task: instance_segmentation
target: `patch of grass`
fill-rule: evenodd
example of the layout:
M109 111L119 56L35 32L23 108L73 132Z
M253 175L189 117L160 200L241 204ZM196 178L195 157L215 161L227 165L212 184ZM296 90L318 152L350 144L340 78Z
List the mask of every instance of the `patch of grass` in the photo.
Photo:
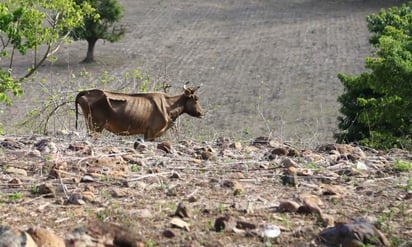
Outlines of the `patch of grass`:
M39 191L39 186L37 185L32 185L29 190L32 194L37 194Z
M24 197L24 195L22 193L16 192L15 193L7 195L7 199L9 203L10 202L16 201Z
M137 165L136 164L132 164L130 167L130 171L133 172L138 172L138 170L139 170Z
M412 170L412 162L408 162L400 160L396 160L395 164L394 162L394 168L395 166L396 170L403 172L410 171Z
M217 209L220 213L224 213L226 209L224 205L222 204L220 204Z
M412 177L410 177L407 181L407 183L404 189L406 190L404 191L407 191L412 190Z
M153 240L149 239L144 241L145 243L148 247L152 247L156 246L156 242Z
M97 218L101 221L103 222L108 218L112 216L112 212L111 209L107 208L106 209L97 211L96 214Z

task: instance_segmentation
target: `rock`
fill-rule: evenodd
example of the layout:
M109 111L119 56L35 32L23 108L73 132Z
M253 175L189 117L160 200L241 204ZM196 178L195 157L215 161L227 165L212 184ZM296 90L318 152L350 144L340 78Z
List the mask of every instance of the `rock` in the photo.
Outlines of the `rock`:
M173 218L170 222L170 224L174 227L180 228L185 230L188 231L190 230L189 225L190 227L189 223L186 222L179 218L175 218L177 217Z
M337 224L333 227L326 228L321 232L319 234L319 239L324 243L335 246L352 247L358 247L367 245L380 246L390 246L390 243L382 233L370 223L362 219L356 220L352 223L341 224Z
M293 167L298 168L302 167L300 165L293 160L289 158L285 158L281 161L281 165L286 168Z
M81 192L82 199L85 201L90 202L94 202L96 198L96 197L93 192L89 191L85 191Z
M221 232L221 231L228 232L232 232L236 227L237 222L236 221L233 217L229 216L224 216L216 219L214 225L216 231Z
M172 153L173 149L172 151L172 146L170 142L171 141L164 141L160 143L157 146L157 148L166 152L167 153Z
M201 158L204 160L210 160L214 159L215 156L214 155L212 152L205 150L207 151L203 151L201 154Z
M299 196L302 201L303 201L303 205L304 204L310 205L323 206L323 202L322 201L318 196L310 194L302 194Z
M111 196L115 198L119 198L126 197L128 194L128 190L116 188L112 188L114 189L111 189L109 193L110 193Z
M300 206L297 211L297 213L302 214L308 215L309 214L317 214L321 215L321 210L318 206L314 205L309 205L305 204L305 205Z
M37 245L29 234L25 232L15 229L7 225L1 225L0 228L0 246L5 247L37 247Z
M22 186L22 184L21 180L17 178L14 178L9 181L8 182L8 187L11 188L17 188Z
M228 187L233 189L234 193L234 195L239 195L243 193L244 191L242 184L237 181L238 180L227 180L223 182L223 186Z
M269 145L271 140L271 138L269 137L263 136L262 136L255 138L255 140L253 141L253 145L257 146L262 145Z
M188 206L184 203L183 202L179 202L179 204L178 204L174 215L182 218L190 218L190 210Z
M28 229L27 233L30 234L30 235L37 244L38 246L45 247L65 247L65 241L60 237L53 233L52 231L35 227L37 228L32 228Z
M57 146L52 140L48 139L43 139L38 142L34 144L35 148L41 152L41 153L52 154L57 153L58 149L57 150Z
M281 201L278 208L280 212L297 212L298 208L299 210L300 205L296 202L288 200L284 201Z
M278 147L280 148L276 148L271 151L272 154L274 155L285 156L289 154L289 152L287 148L283 147Z
M288 167L287 172L287 174L293 175L294 173L296 176L297 172L297 171L295 167L291 166L292 167Z
M53 185L49 183L45 183L38 186L38 188L37 193L43 195L47 195L47 197L54 197L56 196L56 192L54 187Z
M333 216L328 215L324 214L321 214L320 217L324 226L329 227L333 226L335 221L334 220Z
M76 142L69 144L68 149L72 151L77 152L83 155L93 155L93 147L91 143L86 141L81 141L83 142Z
M275 238L280 236L281 232L280 228L278 226L274 225L270 225L268 226L264 229L263 236L269 238Z
M17 149L21 149L24 148L24 144L20 142L13 139L7 138L3 139L5 140L0 141L0 147L9 149L13 150Z
M282 184L285 185L297 186L298 184L298 179L296 174L286 174L281 176Z
M173 238L180 235L179 232L176 231L172 229L166 229L168 230L164 230L162 234L164 237L169 238Z
M85 204L85 200L84 202L82 194L78 193L72 193L69 198L66 202L66 204L83 205Z
M70 237L70 245L66 247L76 247L80 246L89 247L123 246L134 247L141 247L145 246L143 242L137 237L136 238L136 233L132 232L129 228L122 226L109 222L94 221L90 221L86 227L81 227L74 229ZM82 239L86 240L93 239L93 245L79 245L84 242L77 239Z
M229 147L237 150L241 150L242 148L242 144L239 142L234 142L230 144Z
M87 183L94 182L95 180L92 176L88 175L83 176L80 180L80 182Z
M8 168L4 169L5 173L18 176L27 176L27 171L23 169L12 167L6 167Z

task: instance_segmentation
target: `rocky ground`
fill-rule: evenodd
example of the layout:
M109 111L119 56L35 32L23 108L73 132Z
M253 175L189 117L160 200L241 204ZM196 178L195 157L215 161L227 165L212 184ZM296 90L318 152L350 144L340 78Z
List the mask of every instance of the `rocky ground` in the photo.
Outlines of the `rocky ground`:
M218 137L212 142L197 142L193 140L144 142L110 136L86 137L73 133L61 133L53 137L37 136L0 137L0 217L2 225L0 229L0 246L229 246L412 246L412 154L396 149L384 152L361 147L334 144L324 145L312 150L306 150L263 137L245 141L235 141L225 137Z

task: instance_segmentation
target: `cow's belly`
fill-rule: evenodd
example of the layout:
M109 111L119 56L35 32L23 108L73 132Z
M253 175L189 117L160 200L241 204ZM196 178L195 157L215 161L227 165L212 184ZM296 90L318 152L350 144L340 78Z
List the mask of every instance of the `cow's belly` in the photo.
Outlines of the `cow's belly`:
M132 124L133 123L124 123L126 122L121 123L117 123L110 121L109 120L106 124L105 129L116 134L123 135L128 135L145 134L147 131L149 127L148 126Z
M152 123L155 121L146 121L146 123L141 123L138 121L115 121L111 120L106 122L105 129L106 129L111 132L120 135L127 135L148 134L156 136L158 132L162 132L162 134L164 133L163 129L164 130L167 124L168 123Z

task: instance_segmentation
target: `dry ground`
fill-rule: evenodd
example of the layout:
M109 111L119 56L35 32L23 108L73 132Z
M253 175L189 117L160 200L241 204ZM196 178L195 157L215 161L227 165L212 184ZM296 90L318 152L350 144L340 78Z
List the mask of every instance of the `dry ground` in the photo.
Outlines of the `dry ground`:
M134 237L146 246L326 246L319 243L318 235L322 230L339 222L348 222L361 217L375 224L393 246L412 246L412 155L398 150L385 153L367 149L363 151L357 147L326 145L316 150L300 150L279 142L272 141L234 142L227 138L218 138L214 142L200 143L189 140L174 142L155 142L137 146L135 151L133 141L116 138L84 138L72 133L53 137L35 136L11 137L0 141L0 222L24 230L35 226L52 229L59 237L77 239L69 234L77 227L87 227L87 231L92 237L91 242L105 239L100 226L94 222L103 222L115 236L114 223L130 229L129 237ZM279 226L282 235L274 239L263 236L265 229L272 225ZM220 217L227 217L223 231L217 231L222 225L215 225ZM298 175L291 180L286 180L288 171ZM304 208L285 206L284 200ZM4 240L4 232L0 230L0 247ZM180 202L186 209L176 213ZM184 222L171 223L179 218ZM96 244L75 246L102 246ZM304 205L311 205L306 211ZM107 237L112 244L113 238Z

